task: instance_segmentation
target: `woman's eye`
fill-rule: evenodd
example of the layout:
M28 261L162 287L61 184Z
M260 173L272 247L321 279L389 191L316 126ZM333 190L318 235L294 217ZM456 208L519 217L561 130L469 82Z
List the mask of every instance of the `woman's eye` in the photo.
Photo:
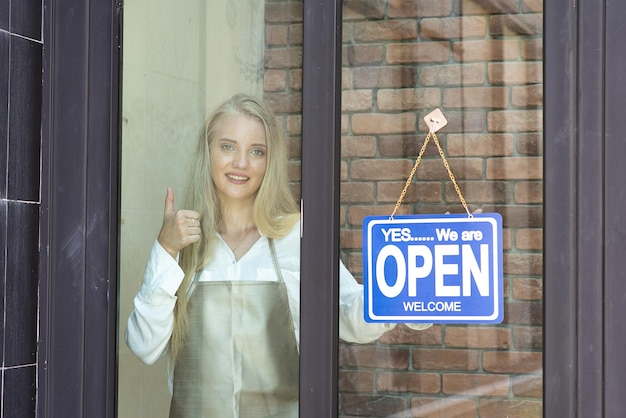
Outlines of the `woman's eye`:
M234 151L235 148L232 145L228 144L222 144L221 147L222 150L227 151Z
M252 151L251 149L251 154L257 156L261 156L265 155L265 154L264 150L260 149L253 149Z

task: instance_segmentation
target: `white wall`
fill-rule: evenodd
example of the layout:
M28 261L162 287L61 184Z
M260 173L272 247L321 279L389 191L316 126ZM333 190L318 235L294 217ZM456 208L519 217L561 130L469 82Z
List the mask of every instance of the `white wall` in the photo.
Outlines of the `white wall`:
M122 191L121 201L119 365L118 414L120 418L167 417L169 405L166 360L162 359L153 366L145 366L128 350L123 338L125 325L132 308L132 299L140 287L150 250L161 224L164 199L167 186L174 187L177 210L183 200L189 158L208 114L217 104L237 91L261 95L264 41L264 3L256 0L180 0L176 1L152 0L131 0L124 3L123 61Z

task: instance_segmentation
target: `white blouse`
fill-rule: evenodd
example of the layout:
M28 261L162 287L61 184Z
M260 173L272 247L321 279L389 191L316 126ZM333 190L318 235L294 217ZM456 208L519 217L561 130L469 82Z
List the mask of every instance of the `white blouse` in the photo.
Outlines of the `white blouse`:
M167 351L174 323L175 294L184 277L184 273L176 261L155 240L141 288L134 299L134 309L129 318L125 333L125 340L132 352L146 364L152 364ZM225 242L219 238L213 259L200 273L199 281L249 280L278 281L274 268L267 237L261 236L245 255L238 260ZM363 288L340 261L339 337L347 342L364 343L374 341L387 331L393 328L396 324L378 323L366 323L363 318ZM286 287L294 326L295 338L299 342L300 306L300 224L298 223L286 237L274 241L282 276ZM428 328L432 324L409 324L411 328L416 330Z

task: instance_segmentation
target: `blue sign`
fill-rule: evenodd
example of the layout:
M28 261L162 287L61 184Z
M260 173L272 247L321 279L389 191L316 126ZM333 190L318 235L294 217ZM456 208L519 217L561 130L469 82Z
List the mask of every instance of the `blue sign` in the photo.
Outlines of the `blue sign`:
M469 215L464 214L395 216L392 220L387 216L373 216L365 218L363 224L363 258L365 301L365 321L370 322L492 323L501 323L503 318L502 219L498 213Z

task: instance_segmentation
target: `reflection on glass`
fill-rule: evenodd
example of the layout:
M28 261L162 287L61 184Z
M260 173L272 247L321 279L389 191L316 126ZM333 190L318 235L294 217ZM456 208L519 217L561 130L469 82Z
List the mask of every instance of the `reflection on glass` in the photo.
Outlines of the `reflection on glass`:
M285 289L293 279L283 270L290 257L281 252L287 239L299 239L296 204L282 195L298 191L299 172L301 8L286 2L265 3L251 0L186 1L176 2L138 0L124 4L122 167L122 215L120 253L120 325L118 403L118 417L169 417L172 385L179 386L171 416L199 416L192 410L203 402L186 402L194 390L203 387L215 394L209 385L224 367L238 368L248 394L259 388L250 383L251 371L231 355L229 363L208 356L229 353L225 350L197 350L205 344L256 347L252 354L263 353L247 326L246 337L233 337L235 326L219 326L220 334L211 334L211 339L196 330L197 324L225 324L228 302L240 301L246 309L235 310L240 316L229 316L232 324L254 324L249 315L259 316L260 306L283 306L279 320L287 323L263 330L274 337L263 342L284 338L283 351L275 351L276 345L267 346L266 358L297 359L296 345L298 310L289 304ZM204 126L210 112L236 92L244 92L255 98L264 98L276 116L276 122L266 114L270 111L252 99L216 119L214 134L227 141L210 141L216 147L210 154L204 150ZM288 408L293 408L297 388L297 365L274 382L263 381L262 392L272 392L276 385ZM253 219L250 196L257 192L271 205L262 205L261 217ZM255 298L247 297L250 286L240 286L254 279L267 282L255 289ZM268 169L273 191L263 192L260 180ZM172 310L179 300L187 302L187 315L174 315ZM279 270L271 260L269 241L275 238ZM243 195L233 195L228 187L249 185ZM192 374L201 385L186 386L183 378ZM203 266L199 274L183 274L173 255L188 272ZM176 216L182 215L183 232L176 232ZM130 318L127 345L123 343L126 318ZM223 168L228 158L238 171L228 172ZM210 316L201 308L211 295ZM278 325L269 310L266 323ZM215 194L208 193L205 184L215 184ZM203 157L223 155L209 164ZM267 222L268 215L278 217L281 222ZM228 408L216 396L212 403ZM179 291L189 297L174 297L182 280ZM201 374L211 373L212 379L201 380ZM202 367L204 361L213 364L213 369ZM256 399L241 404L258 405ZM223 275L233 282L219 281ZM176 339L169 338L172 327Z
M416 333L401 325L369 345L341 344L339 355L339 417L539 417L542 413L542 101L542 1L491 1L471 0L413 1L343 1L342 142L342 217L341 234L342 258L355 277L362 274L361 223L366 215L391 215L428 130L421 118L436 108L443 110L449 124L437 133L469 208L499 213L503 216L505 303L505 318L501 325L435 324L431 329ZM433 214L464 211L435 146L431 142L398 213Z

